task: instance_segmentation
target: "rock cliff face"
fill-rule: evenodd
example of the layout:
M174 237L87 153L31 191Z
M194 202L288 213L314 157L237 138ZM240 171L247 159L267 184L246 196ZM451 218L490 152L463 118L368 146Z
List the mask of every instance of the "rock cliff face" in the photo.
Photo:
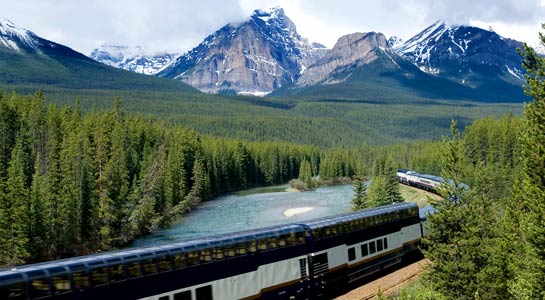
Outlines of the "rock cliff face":
M199 45L184 55L180 56L158 73L158 76L179 79L202 91L210 93L230 93L264 95L288 83L294 82L306 68L322 57L328 51L321 45L317 44L309 45L308 41L298 34L292 21L286 16L282 8L275 8L267 11L256 10L249 20L237 25L229 24L209 36Z
M520 83L523 79L524 72L521 67L521 58L516 49L523 46L521 42L502 37L493 31L465 25L452 26L438 20L433 24L404 43L394 48L398 53L411 61L423 71L437 76L449 79L468 86L479 86L483 80L505 80Z
M363 66L372 62L377 59L376 49L385 49L389 48L386 38L382 33L368 32L370 33L357 33L346 35L340 38L332 49L323 57L304 72L297 82L297 86L305 86L317 84L331 84L339 82L339 79L334 79L334 74L339 73L345 69Z

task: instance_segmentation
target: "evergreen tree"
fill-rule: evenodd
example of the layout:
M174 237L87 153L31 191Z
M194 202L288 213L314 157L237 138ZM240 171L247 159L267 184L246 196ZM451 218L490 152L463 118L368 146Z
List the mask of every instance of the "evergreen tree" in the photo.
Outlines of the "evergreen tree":
M366 198L367 194L366 189L367 189L364 178L360 176L356 176L353 183L354 187L353 189L354 191L355 196L352 200L353 210L357 210L361 209L366 208L367 202L366 204L367 200Z
M514 188L515 194L512 207L521 209L522 215L518 220L520 230L515 231L521 233L523 244L519 240L518 257L514 257L514 268L516 275L511 284L510 291L516 299L545 299L545 291L542 286L545 281L545 170L545 126L545 59L537 54L532 48L525 44L524 49L521 53L523 57L523 66L527 72L526 77L527 85L524 89L526 94L532 97L533 101L525 105L522 128L519 138L521 146L521 166L518 181ZM545 46L545 35L540 33L541 44Z
M25 156L24 149L27 142L24 132L20 131L17 136L17 140L9 164L5 189L6 191L1 205L6 213L6 218L3 225L7 227L5 242L2 246L1 256L4 263L8 265L16 265L24 263L30 254L28 250L28 234L29 212L28 189L25 185Z

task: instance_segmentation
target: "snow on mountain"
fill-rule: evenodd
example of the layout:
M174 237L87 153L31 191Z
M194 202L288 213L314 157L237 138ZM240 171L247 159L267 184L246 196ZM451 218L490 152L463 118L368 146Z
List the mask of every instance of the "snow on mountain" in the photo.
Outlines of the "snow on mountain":
M391 36L387 41L389 47L391 48L395 48L399 46L404 43L403 39L400 38L396 36Z
M94 49L89 56L93 59L107 65L147 75L153 75L159 71L173 60L178 54L168 53L149 54L140 46L133 47L114 45L103 45L98 48Z
M480 72L484 76L484 72L494 73L493 69L497 69L501 74L510 74L517 80L522 79L521 59L515 48L521 47L522 43L509 39L503 38L493 31L465 25L449 25L442 21L438 21L402 44L394 47L397 52L411 61L423 71L432 74L454 79L462 83L470 85L473 78Z
M282 8L276 7L268 10L256 10L247 21L236 24L228 24L207 37L203 42L193 49L177 58L157 74L160 76L179 79L205 92L213 93L224 92L233 92L241 94L264 95L288 83L294 82L307 68L324 55L328 51L322 44L311 44L297 33L295 25L284 13Z
M19 50L22 48L38 50L39 42L35 34L25 29L17 27L10 21L5 19L0 18L0 46L2 46L14 50Z

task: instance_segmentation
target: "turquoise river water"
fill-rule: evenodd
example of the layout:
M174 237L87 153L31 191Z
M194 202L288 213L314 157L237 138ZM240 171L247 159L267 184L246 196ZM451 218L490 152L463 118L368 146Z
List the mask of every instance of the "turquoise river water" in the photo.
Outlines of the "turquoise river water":
M158 230L151 234L135 240L129 247L139 247L164 244L216 234L245 230L273 225L291 223L348 212L351 208L351 200L354 196L353 185L345 185L319 188L306 192L286 192L287 185L249 190L238 193L221 196L209 201L204 202L196 209L185 215L180 222L165 230Z

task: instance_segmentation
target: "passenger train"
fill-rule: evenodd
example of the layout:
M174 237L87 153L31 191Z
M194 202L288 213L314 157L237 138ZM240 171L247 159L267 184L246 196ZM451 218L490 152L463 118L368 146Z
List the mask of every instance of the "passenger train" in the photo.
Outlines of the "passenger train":
M138 299L171 300L260 299L326 299L340 287L400 262L409 253L417 249L423 233L417 205L412 203L399 203L311 221L298 224L289 224L209 237L160 246L110 252L23 266L12 269L0 270L0 299Z
M433 175L417 173L416 172L403 169L399 169L397 172L397 176L400 182L406 185L412 186L432 192L437 193L437 188L441 186L445 181L442 177Z

